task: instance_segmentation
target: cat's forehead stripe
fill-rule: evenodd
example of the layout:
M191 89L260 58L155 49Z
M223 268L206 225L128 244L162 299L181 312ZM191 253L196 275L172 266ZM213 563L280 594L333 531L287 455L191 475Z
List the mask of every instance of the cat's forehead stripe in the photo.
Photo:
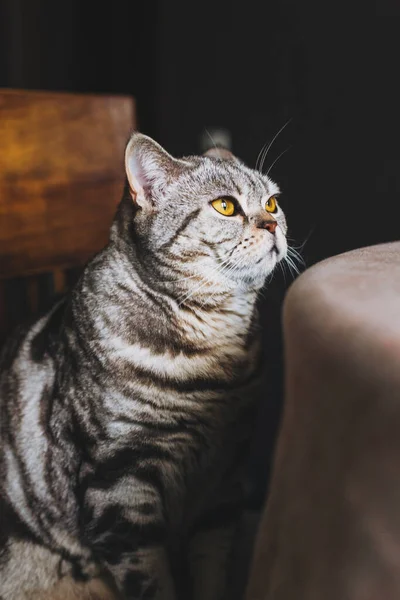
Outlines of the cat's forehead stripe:
M237 167L232 169L230 173L231 177L230 178L231 182L236 190L237 194L241 197L244 193L244 191L239 182L241 177L241 175L240 171Z
M251 172L246 172L246 188L243 192L239 200L241 204L244 211L247 212L250 210L250 206L256 201L258 204L264 198L265 194L265 186L263 181L261 177ZM242 179L244 174L242 173Z
M254 194L260 197L262 197L265 193L265 185L263 180L262 177L252 173L252 176L254 184Z

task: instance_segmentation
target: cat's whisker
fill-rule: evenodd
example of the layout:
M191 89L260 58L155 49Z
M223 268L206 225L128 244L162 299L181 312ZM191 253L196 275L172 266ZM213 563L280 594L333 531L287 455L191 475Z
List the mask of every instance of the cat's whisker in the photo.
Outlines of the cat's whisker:
M293 255L294 254L289 254L288 253L287 258L295 267L299 274L306 269L306 265L304 261L301 256Z
M284 281L286 286L287 283L286 278L286 273L284 268L285 264L285 262L283 261L281 261L278 263L283 275Z
M220 263L217 269L214 269L209 276L218 276L222 274L225 276L232 275L235 271L239 271L241 267L245 264L247 260L247 256L242 256L238 263L234 264L229 264L230 259L229 257ZM209 284L212 286L210 292L213 293L213 287L218 286L219 288L221 283L213 282L208 278L205 282L190 293L184 298L179 301L179 306L186 302L200 291L205 285ZM203 301L202 306L206 303ZM213 297L211 295L211 300Z
M303 258L297 250L292 247L288 246L287 251L289 255L294 261L297 260L301 266L306 266Z
M289 272L292 279L294 280L296 277L297 276L295 272L292 267L291 263L286 259L285 261Z
M202 274L198 272L193 274L182 278L165 280L159 281L159 283L173 283L173 284L182 282L197 278L200 279ZM225 261L229 261L229 257L220 263L223 265Z
M232 275L236 272L239 272L242 267L247 261L247 256L242 256L236 264L225 266L221 271L225 276ZM214 300L215 295L210 297L210 301ZM204 306L205 302L201 305Z
M218 286L220 285L217 281L213 282L210 278L217 276L220 272L220 267L224 266L224 265L229 259L225 259L217 268L212 269L208 276L202 284L193 290L178 298L178 305L180 306L184 303L191 299L194 295L198 294L199 291L207 285Z
M259 169L260 172L262 172L265 161L269 151L275 141L281 133L287 126L292 120L292 116L286 122L279 130L275 135L263 153Z
M216 145L215 141L208 130L206 128L205 131L213 145L215 149L218 149L217 144Z
M225 275L230 275L241 270L243 266L245 266L249 258L245 255L241 257L237 263L233 264L231 268L227 268L229 269L225 272Z
M285 262L286 262L293 276L293 270L296 275L296 276L300 275L300 272L298 268L292 259L287 255L285 258Z
M208 285L214 286L218 285L217 283L212 281L210 277L209 277L193 290L184 294L177 299L178 305L179 307L186 303L187 302L196 295L198 294L201 289Z
M287 250L290 252L292 252L301 258L301 254L298 252L297 248L288 244L287 246Z
M278 156L273 162L268 169L267 174L266 172L267 177L274 166L283 155L290 150L292 146L290 146L287 148L278 155Z
M214 281L214 283L211 279L207 279L204 283L188 294L183 298L179 301L178 306L181 306L186 303L194 297L198 295L201 290L207 286L209 286L208 292L212 293L216 287L218 289L218 293L222 293L220 289L221 288L221 284Z
M296 263L295 261L300 259L296 256L297 255L292 254L288 247L288 251L285 258L286 258L287 261L291 263L297 267Z
M261 156L263 152L266 147L268 142L265 142L262 146L256 160L255 166L255 170L259 171L259 169L258 167L260 162Z
M305 239L301 244L297 246L293 246L292 244L291 248L293 249L302 251L314 232L316 228L316 224L310 231ZM291 241L296 241L288 236L287 235L287 239Z
M236 272L240 272L239 271L243 265L247 261L247 257L245 256L240 258L238 262L229 266L223 270L225 276L230 275L231 275Z
M235 272L238 272L247 261L248 259L249 258L245 255L240 258L238 262L236 263L231 264L227 269L225 268L224 274L226 275L230 275Z
M261 299L265 299L267 298L266 291L266 287L269 283L269 281L266 281L263 288L262 288L258 291L257 296L263 298Z
M299 272L305 270L306 266L303 260L300 258L299 257L288 254L286 258L289 261L294 265Z
M290 273L290 279L293 280L295 279L295 277L289 265L288 264L287 262L286 264L288 271L289 275Z
M265 281L264 285L258 292L258 296L260 296L265 299L267 298L267 288L271 282L273 278L276 269L278 265L282 264L280 262L276 264L274 268L271 272L267 277Z

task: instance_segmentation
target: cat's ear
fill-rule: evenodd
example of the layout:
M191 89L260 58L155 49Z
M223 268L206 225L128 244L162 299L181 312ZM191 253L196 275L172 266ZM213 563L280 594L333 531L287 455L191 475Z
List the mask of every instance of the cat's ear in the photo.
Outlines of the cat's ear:
M125 167L131 195L134 202L142 209L153 209L156 202L162 193L170 178L179 166L179 161L170 156L159 144L149 137L135 132L128 143L125 154Z
M235 160L234 156L229 150L222 147L220 147L216 146L216 147L211 148L204 153L204 156L208 156L213 158L217 158L225 160Z

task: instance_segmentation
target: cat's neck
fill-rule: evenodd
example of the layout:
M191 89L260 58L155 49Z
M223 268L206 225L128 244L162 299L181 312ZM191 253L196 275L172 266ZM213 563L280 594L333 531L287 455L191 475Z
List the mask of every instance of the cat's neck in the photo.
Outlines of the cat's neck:
M126 340L139 341L143 345L149 344L155 346L159 339L159 345L165 349L170 341L171 347L178 349L180 344L184 347L193 349L223 347L230 345L246 345L249 336L257 329L256 301L258 297L256 291L235 287L220 294L194 294L182 300L166 292L158 285L152 285L154 278L145 276L132 263L132 258L110 248L95 259L86 272L79 296L85 298L84 302L92 304L91 312L98 337L114 336Z
M158 377L163 381L178 381L182 384L197 380L244 381L253 371L259 360L260 346L256 308L256 293L237 289L225 297L218 306L208 306L180 303L174 298L161 292L139 277L135 269L130 268L126 255L108 249L97 257L87 269L72 299L72 313L76 337L87 346L87 355L94 363L103 365L104 372L123 377L138 369L152 377Z
M204 305L202 301L179 305L178 311L180 316L181 322L192 328L190 333L196 336L201 336L207 339L213 339L213 343L224 342L225 339L235 340L239 337L246 336L254 325L256 317L255 310L256 294L237 289L227 294L217 303L213 302L209 305Z

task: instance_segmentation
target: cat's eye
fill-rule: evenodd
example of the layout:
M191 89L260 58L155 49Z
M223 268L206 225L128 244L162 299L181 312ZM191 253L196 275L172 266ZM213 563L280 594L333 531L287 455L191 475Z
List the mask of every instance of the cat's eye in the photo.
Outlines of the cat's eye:
M210 203L216 211L221 214L225 216L233 216L236 211L235 203L228 198L219 198Z
M273 213L277 212L277 203L276 198L275 196L271 196L268 200L265 205L265 210L270 213Z

